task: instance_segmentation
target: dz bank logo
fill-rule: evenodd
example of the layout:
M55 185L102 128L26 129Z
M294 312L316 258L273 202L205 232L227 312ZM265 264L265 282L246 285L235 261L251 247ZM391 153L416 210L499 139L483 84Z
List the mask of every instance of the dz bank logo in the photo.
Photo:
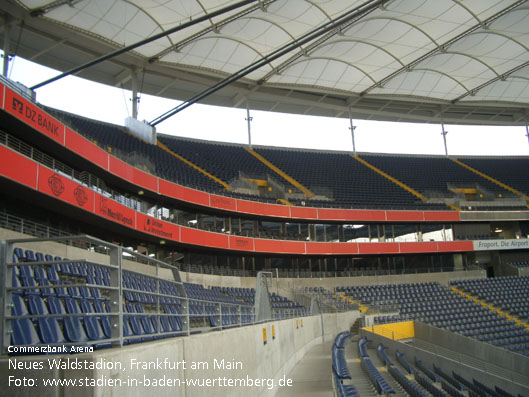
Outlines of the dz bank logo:
M88 200L88 197L85 191L85 189L80 186L78 186L74 191L73 193L76 200L79 205L80 206L84 206Z
M48 178L48 185L51 190L55 196L59 196L63 193L65 189L64 184L60 176L56 174L54 174Z

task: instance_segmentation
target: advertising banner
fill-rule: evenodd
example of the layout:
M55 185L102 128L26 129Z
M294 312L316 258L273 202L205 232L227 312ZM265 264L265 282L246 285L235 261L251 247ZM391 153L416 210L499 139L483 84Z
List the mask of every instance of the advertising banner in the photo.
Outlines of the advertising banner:
M94 203L95 193L90 189L80 184L65 176L51 170L39 164L39 171L38 190L43 193L50 195L75 206L93 212L94 208Z
M473 247L475 251L500 250L529 249L529 239L506 239L504 240L477 240L473 241Z
M38 131L46 135L59 143L64 144L65 126L58 121L43 111L35 105L18 95L8 88L5 88L5 103L4 107L5 111L21 120L34 128Z

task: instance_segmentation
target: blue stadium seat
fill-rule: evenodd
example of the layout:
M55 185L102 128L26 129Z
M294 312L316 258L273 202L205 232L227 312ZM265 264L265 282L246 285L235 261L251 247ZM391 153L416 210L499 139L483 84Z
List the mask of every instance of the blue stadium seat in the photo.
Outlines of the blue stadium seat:
M11 326L12 330L11 339L11 345L35 345L40 343L39 337L32 322L29 318L22 318L18 319L11 319ZM11 311L11 315L16 316L23 316L29 314L21 296L17 294L12 294L12 300L13 306Z
M89 341L82 326L80 317L72 317L66 316L58 320L63 322L64 330L64 335L66 339L70 342L82 342ZM50 314L66 314L66 311L64 307L63 303L60 298L54 297L48 297L48 308ZM70 307L69 313L74 313L76 309L73 305L72 301L69 297L66 301L66 305Z
M40 317L35 319L36 324L41 343L48 344L64 343L66 342L56 317ZM35 315L45 315L49 314L47 309L41 297L36 295L30 295L28 298L28 305L30 314Z

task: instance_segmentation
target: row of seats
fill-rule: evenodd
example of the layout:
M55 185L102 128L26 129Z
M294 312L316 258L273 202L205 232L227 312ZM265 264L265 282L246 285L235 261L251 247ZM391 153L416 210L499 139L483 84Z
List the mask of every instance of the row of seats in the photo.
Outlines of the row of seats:
M508 277L503 277L487 279L463 280L453 281L451 284L458 287L474 296L491 304L496 307L513 315L523 320L529 320L529 276L512 276Z
M385 347L380 343L377 347L377 354L382 361L386 366L390 366L394 364L393 363L387 355L385 349Z
M389 357L386 352L386 346L385 348L381 342L377 347L377 354L388 370L388 371L393 377L402 387L410 396L422 397L426 397L426 394L413 382L408 379L393 363Z
M417 384L411 381L396 367L392 365L388 367L388 371L393 377L411 397L427 397L427 394L422 390L421 390Z
M422 386L429 393L434 396L444 397L448 395L454 397L477 396L486 397L514 397L513 395L495 385L494 388L488 386L478 380L474 379L470 382L458 373L452 370L450 374L445 371L435 364L433 366L433 371L419 359L415 356L414 361L417 369L410 366L410 370L418 384ZM397 350L396 355L399 360L399 357L407 363L405 356ZM437 386L440 385L441 389Z
M110 346L111 331L109 315L92 316L93 313L108 313L101 301L76 300L71 298L62 299L51 296L45 300L37 295L29 295L25 298L15 290L12 294L12 316L26 316L11 320L12 331L11 338L11 345L59 344L85 342L92 342L93 346L97 348ZM33 316L45 316L43 317L31 317Z
M334 383L339 397L358 397L359 394L355 386L351 384L344 384L344 381L352 378L345 358L345 348L347 343L350 339L351 335L349 331L342 331L336 336L331 350L332 368Z
M400 352L398 351L400 350L396 350L395 354L398 362L409 374L412 374L416 372L414 368L410 365L406 359L405 355Z
M522 268L529 267L529 260L521 260L517 261L512 261L507 263L507 264L518 267Z
M378 394L395 394L395 392L391 386L386 381L372 362L367 352L367 346L370 341L366 340L368 339L364 337L358 340L358 349L360 357L361 362L360 364L363 371L364 371L375 388Z
M416 373L414 376L415 381L433 396L436 397L447 397L447 394L432 384L430 380L426 377L420 374L421 373Z
M417 368L423 372L432 382L440 382L441 380L438 375L437 375L430 369L419 359L415 357L414 361Z
M441 378L458 390L458 391L463 392L467 390L468 388L452 376L447 373L446 373L439 367L435 365L433 365L434 372Z

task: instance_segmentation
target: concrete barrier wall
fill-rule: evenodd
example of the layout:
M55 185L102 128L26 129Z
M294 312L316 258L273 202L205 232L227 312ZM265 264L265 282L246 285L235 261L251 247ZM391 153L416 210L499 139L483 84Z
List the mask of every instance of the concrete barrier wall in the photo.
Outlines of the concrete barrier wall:
M280 278L271 280L269 290L284 295L286 291L291 291L301 287L323 287L331 291L340 286L372 285L381 284L412 283L437 281L446 285L452 280L457 279L463 279L486 278L486 270L474 270L472 271L463 271L432 273L424 273L400 275L367 276L345 277L313 278ZM211 285L232 287L255 288L255 277L243 277L225 276L180 272L183 281L191 282L206 285Z
M30 249L36 252L41 252L45 254L49 254L63 258L78 259L83 259L97 263L106 264L110 264L110 257L104 254L90 251L73 246L55 242L36 242L32 243L20 243L15 245L25 249ZM135 271L150 275L156 275L156 267L150 266L126 259L122 259L122 264L124 269ZM2 229L0 229L0 240L19 239L27 239L32 237L18 232ZM160 268L158 273L160 277L170 280L174 280L171 269Z
M464 357L459 353L463 346L458 339L459 335L438 329L448 335L441 336L436 332L431 332L429 336L441 337L442 343L449 343L450 350L437 345L441 352L437 353L421 348L419 343L422 337L427 333L425 328L437 329L424 324L416 323L416 338L419 342L404 343L392 340L365 330L361 330L361 334L366 336L371 342L368 348L375 349L381 343L388 348L387 354L390 358L394 358L397 349L406 356L409 363L414 366L414 357L421 359L432 371L434 364L450 374L453 370L471 382L475 378L490 387L498 386L514 395L529 395L529 384L527 380L529 372L521 373L511 371L507 368L491 368L492 365L500 365L496 362L492 361L487 362L472 360L473 355ZM481 342L462 337L467 344L476 343L481 345L481 349L486 350L492 348L505 351L505 355L511 355L511 361L516 361L519 357L523 360L529 360L525 357ZM375 350L369 350L369 355L376 354ZM434 344L440 340L430 340L429 343ZM450 336L454 337L450 343Z
M77 397L100 396L187 396L191 397L208 396L273 396L279 388L280 381L288 385L288 374L309 349L325 340L332 340L339 332L349 329L359 315L358 311L277 321L221 331L168 339L74 355L57 355L4 358L0 359L0 395L19 396L73 396ZM51 369L48 360L85 361L105 364L101 369ZM43 386L44 379L58 379L106 383L104 385L48 387ZM35 387L14 386L13 378L21 382L24 377L35 379ZM13 368L14 365L26 366L35 365L43 367L36 370ZM266 329L266 344L262 330ZM11 385L9 385L9 376L13 376ZM273 325L275 338L271 335Z
M527 376L529 382L529 358L525 356L513 353L505 349L481 342L474 339L457 334L421 323L415 323L415 332L417 338L444 348L490 363L521 375Z
M181 271L180 274L182 281L187 282L200 284L208 286L236 287L243 288L256 288L256 277L248 277L226 276L206 274L202 274L186 272Z
M483 270L477 270L473 271L459 271L451 272L425 273L398 275L364 276L352 277L322 278L311 278L279 279L279 286L283 288L294 288L304 286L323 287L332 290L336 287L341 286L373 285L380 284L412 283L437 281L443 284L447 285L450 280L458 279L481 278L485 278L487 273Z

